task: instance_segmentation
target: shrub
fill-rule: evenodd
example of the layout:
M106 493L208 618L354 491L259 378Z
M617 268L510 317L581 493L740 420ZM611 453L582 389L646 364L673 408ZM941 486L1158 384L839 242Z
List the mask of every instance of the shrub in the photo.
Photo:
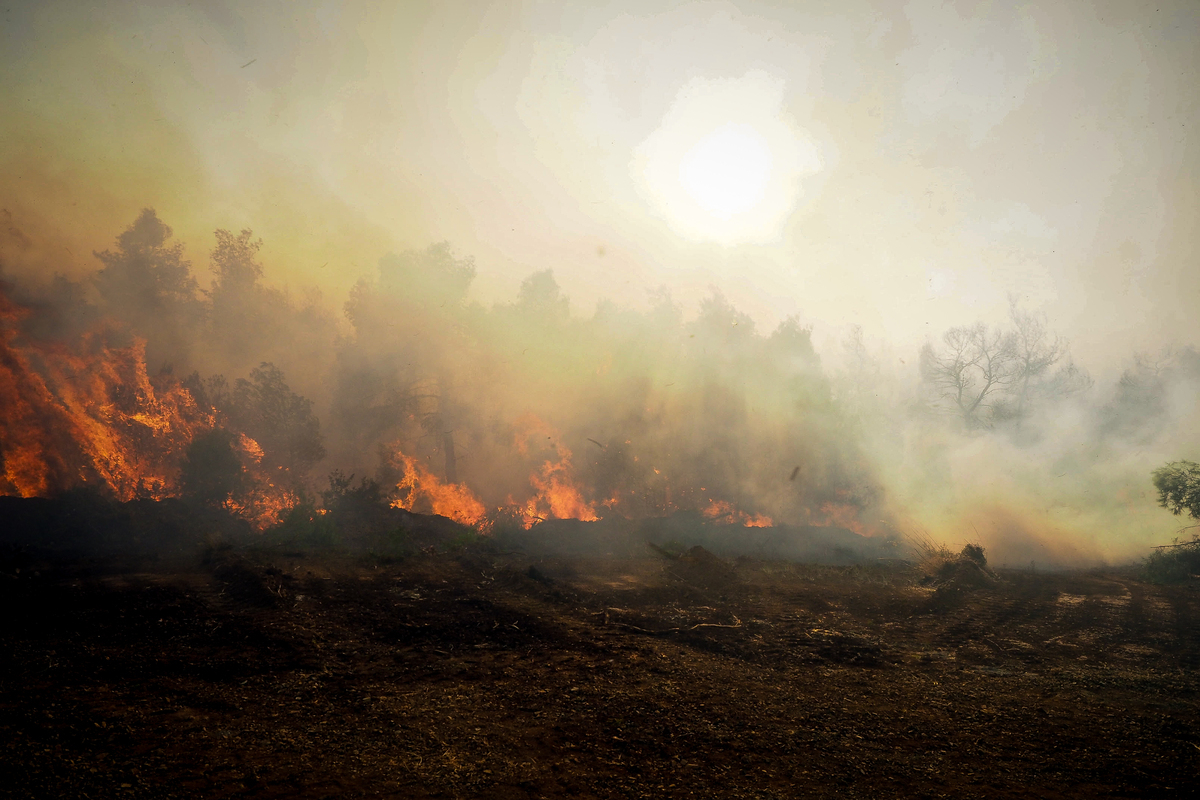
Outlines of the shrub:
M1157 548L1143 561L1142 571L1145 579L1153 583L1179 583L1200 578L1200 536L1193 535L1192 540Z

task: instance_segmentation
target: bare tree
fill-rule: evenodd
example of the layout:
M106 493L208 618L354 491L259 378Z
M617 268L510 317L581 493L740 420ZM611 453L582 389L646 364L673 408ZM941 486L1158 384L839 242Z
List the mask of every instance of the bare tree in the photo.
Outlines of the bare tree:
M1010 300L1011 330L991 329L981 323L968 327L951 328L944 334L942 348L927 343L921 352L921 372L923 380L936 396L935 404L951 406L969 428L989 428L1002 421L1014 422L1018 429L1037 403L1069 396L1090 387L1093 381L1071 360L1067 342L1047 328L1044 316L1022 311L1014 298Z
M939 401L950 403L969 428L990 427L997 407L1016 378L1019 364L1016 340L1013 334L990 329L980 322L973 326L951 328L943 336L944 348L939 350L927 343L922 349L920 359L922 378L937 394Z
M1032 404L1045 399L1069 396L1092 386L1091 377L1076 366L1070 356L1068 342L1047 329L1045 317L1021 310L1014 298L1010 298L1010 316L1013 326L1012 337L1016 355L1016 370L1010 392L1015 402L1015 417L1019 426Z

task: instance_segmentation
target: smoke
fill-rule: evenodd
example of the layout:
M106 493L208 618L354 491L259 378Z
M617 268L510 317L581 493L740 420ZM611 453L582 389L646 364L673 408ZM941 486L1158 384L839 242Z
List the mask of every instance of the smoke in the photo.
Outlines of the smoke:
M444 431L453 433L457 475L491 505L526 502L539 480L577 481L589 508L634 516L665 513L678 508L701 508L719 500L784 521L819 522L844 506L867 516L881 494L859 445L844 429L807 331L791 319L765 337L719 293L711 294L690 322L664 292L643 312L601 302L589 318L573 314L551 271L536 272L524 281L514 301L486 307L464 301L475 266L440 245L380 261L377 276L358 282L345 309L354 331L339 343L332 435L341 458L350 461L391 442L433 464L446 461ZM798 466L804 478L790 479Z
M1194 347L1167 348L1155 355L1126 353L1124 370L1093 383L1071 363L1067 342L1053 340L1063 363L1019 415L1013 399L1020 385L996 393L994 415L964 418L961 407L941 402L940 387L914 369L890 369L884 365L900 363L882 344L870 349L855 332L841 346L833 384L859 428L904 529L918 529L957 547L970 541L985 546L993 563L1021 566L1034 562L1040 567L1086 566L1127 561L1143 555L1149 546L1169 541L1180 523L1156 504L1149 473L1164 463L1193 455L1200 447L1200 371ZM946 344L931 341L926 347L946 353Z
M512 300L486 305L470 300L477 264L445 243L382 258L348 293L340 314L315 290L298 297L265 283L260 258L265 246L251 231L216 231L206 270L195 267L169 226L148 208L101 253L90 278L5 282L4 492L46 495L81 483L105 486L118 497L169 496L199 485L209 494L244 484L203 465L235 465L267 494L227 496L246 516L266 525L288 506L351 474L372 478L399 506L479 522L498 508L531 522L549 518L657 517L688 509L728 523L841 526L866 534L926 533L956 546L967 541L984 545L995 563L1048 568L1128 560L1171 531L1171 517L1154 504L1148 473L1163 463L1195 454L1200 428L1200 357L1190 346L1129 356L1122 374L1093 382L1070 361L1069 343L1055 336L1048 320L1012 307L1011 329L961 328L993 349L1000 388L982 404L950 403L945 374L931 376L930 364L954 365L944 349L964 336L929 341L926 358L865 340L859 328L821 359L808 328L791 318L766 333L715 289L694 309L683 308L664 288L638 310L602 300L589 315L573 308L549 269L530 273Z
M574 314L550 270L534 272L522 284L514 301L486 306L466 300L476 267L445 244L386 257L350 291L341 328L316 294L299 301L263 283L259 239L218 229L209 258L210 288L202 290L182 244L153 210L147 209L97 257L101 268L85 283L59 277L45 287L10 288L10 295L28 297L26 309L12 315L12 353L29 352L49 339L86 340L99 325L111 342L99 360L139 360L140 403L149 408L167 395L188 399L195 414L211 413L210 427L231 429L241 435L155 445L159 462L173 446L178 466L159 463L154 472L162 494L202 485L195 465L235 463L225 452L238 443L241 460L287 491L314 494L330 471L372 476L408 508L416 491L413 474L467 487L472 508L521 508L527 519L661 516L677 510L708 510L724 519L841 525L869 533L887 529L884 494L865 451L839 410L806 328L789 319L766 335L715 290L691 318L662 291L643 312L601 302L589 317ZM104 426L92 409L135 378L115 375L84 406L61 399L63 381L43 392L39 407ZM66 458L74 463L141 458L137 443L124 442ZM31 487L10 485L8 491L42 493L71 483L65 478ZM129 479L104 478L119 496L130 496ZM87 352L71 356L86 370Z

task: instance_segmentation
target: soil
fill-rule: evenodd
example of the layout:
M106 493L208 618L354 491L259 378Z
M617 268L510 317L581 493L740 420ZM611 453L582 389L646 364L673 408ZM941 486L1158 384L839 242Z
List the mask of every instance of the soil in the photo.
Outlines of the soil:
M476 542L449 542L400 558L217 549L203 563L156 565L131 559L49 559L9 552L0 579L6 613L0 626L0 794L13 797L482 797L996 797L1089 798L1193 795L1200 766L1200 590L1143 584L1129 571L1043 574L1000 570L995 581L922 586L920 573L902 562L846 568L718 558L701 549L629 559L536 558Z

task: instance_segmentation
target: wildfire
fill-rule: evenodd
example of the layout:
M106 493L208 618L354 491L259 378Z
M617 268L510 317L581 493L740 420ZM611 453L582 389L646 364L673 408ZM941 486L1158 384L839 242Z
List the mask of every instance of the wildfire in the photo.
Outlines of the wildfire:
M770 517L760 514L750 515L735 508L731 503L724 501L710 500L710 504L700 511L704 516L712 521L724 524L739 524L745 527L771 527L775 524Z
M485 522L486 508L466 485L455 483L443 483L414 457L406 455L397 448L395 457L403 466L403 477L396 486L397 498L391 506L411 511L418 510L447 517L463 524L479 527Z
M0 295L0 493L39 497L80 485L99 485L124 502L140 496L160 499L177 491L179 457L196 433L212 426L214 414L198 407L190 393L173 380L152 381L145 370L144 341L120 348L109 345L110 331L100 330L87 334L73 347L61 342L22 341L17 326L28 312Z
M595 521L599 519L595 511L595 503L585 502L573 476L570 458L570 451L560 447L560 459L556 462L546 461L540 469L530 476L530 483L537 491L536 495L528 500L522 509L529 527L538 519L577 519L585 521Z
M264 453L259 443L249 436L239 433L235 438L234 447L253 488L241 496L227 500L224 506L248 521L257 530L264 530L280 522L288 511L298 503L300 498L295 492L276 485L267 469L262 464Z
M21 324L33 312L13 302L0 290L0 494L47 496L79 485L96 486L122 501L145 497L159 499L179 495L189 448L198 437L229 424L221 411L198 404L190 392L169 374L151 379L146 370L144 341L117 345L119 331L103 325L71 341L31 339L23 335ZM517 419L513 448L529 469L529 493L522 501L508 497L507 508L527 528L547 519L599 520L598 507L633 515L670 513L681 508L699 508L706 519L724 524L763 527L774 526L772 517L744 512L727 501L708 498L704 506L707 490L673 486L667 473L656 466L646 485L607 490L604 499L594 498L578 476L560 432L531 413ZM257 440L233 430L232 449L243 474L242 487L223 501L225 507L262 529L278 522L299 501L297 485L268 458ZM403 468L392 506L416 512L438 514L485 531L489 528L488 508L466 484L439 480L421 461L395 448L395 465ZM853 505L838 496L806 512L811 524L835 525L869 535Z
M571 450L561 443L561 438L555 430L532 414L521 417L522 431L516 435L514 444L519 453L526 455L530 453L532 442L538 440L550 442L555 456L555 460L547 459L530 475L529 482L536 491L535 495L519 505L526 529L544 519L577 519L585 521L595 521L599 519L595 509L596 503L584 501L582 490L574 474Z
M820 524L841 527L864 536L872 536L874 532L862 523L858 511L853 505L827 502L820 506L818 519Z
M198 435L212 430L219 423L216 410L199 406L190 392L171 376L149 377L145 362L145 342L137 338L129 345L113 346L117 331L103 325L72 342L25 339L18 326L31 313L0 292L0 495L47 496L78 486L94 486L122 501L144 498L159 500L180 494L180 467L188 447ZM261 464L263 453L259 443L239 433L233 447L247 477L248 491L225 502L226 507L250 521L259 530L273 524L298 501L294 493L277 486Z

